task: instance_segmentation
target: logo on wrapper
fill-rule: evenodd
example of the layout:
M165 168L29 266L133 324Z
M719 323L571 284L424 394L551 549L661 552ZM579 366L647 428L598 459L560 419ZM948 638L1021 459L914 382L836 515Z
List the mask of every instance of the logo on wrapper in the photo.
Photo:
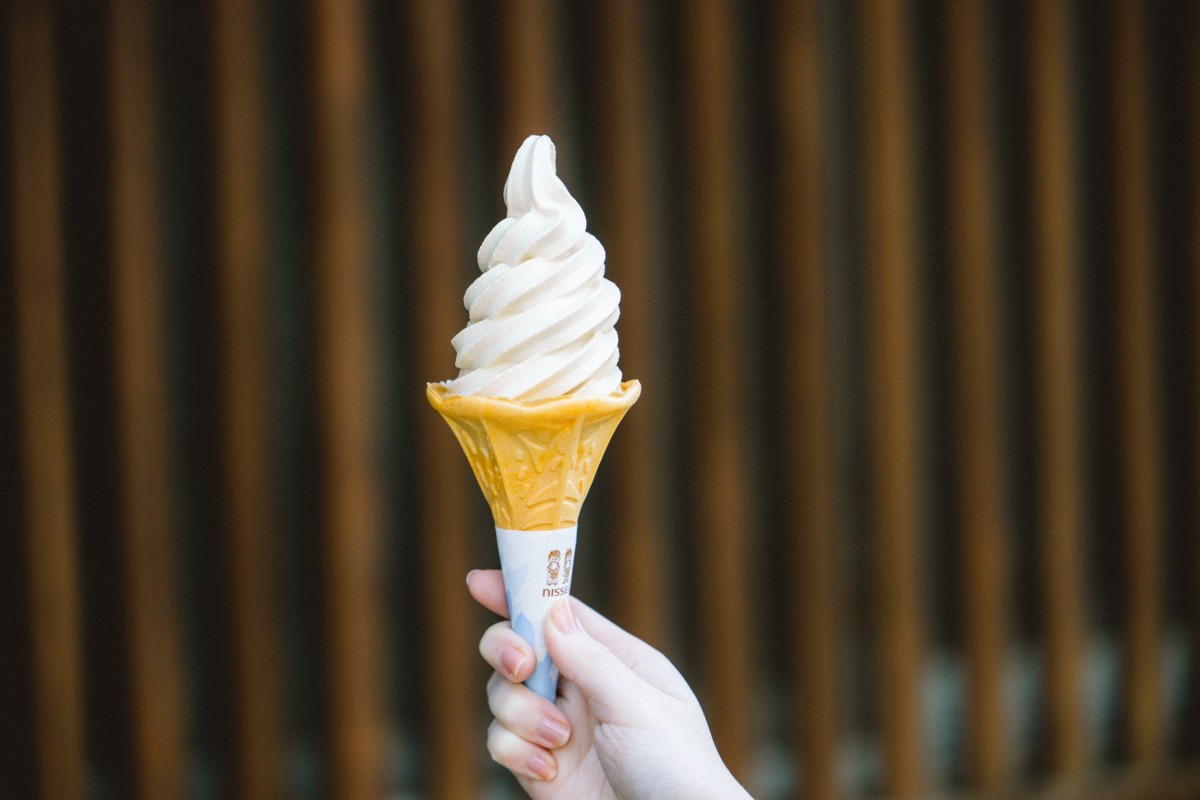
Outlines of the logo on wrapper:
M568 595L570 590L570 579L573 556L573 548L568 548L564 559L562 551L558 549L551 550L547 555L547 575L544 587L540 595L544 598L550 598Z

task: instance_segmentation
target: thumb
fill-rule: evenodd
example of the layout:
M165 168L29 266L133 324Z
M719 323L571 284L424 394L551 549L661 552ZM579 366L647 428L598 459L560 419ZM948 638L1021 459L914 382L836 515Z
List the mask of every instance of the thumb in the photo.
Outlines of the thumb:
M652 688L625 664L606 646L592 637L582 626L570 607L569 601L563 600L550 611L545 626L545 636L549 653L562 676L572 681L581 691L593 711L602 719L611 720L628 717L631 711L647 708L644 695Z

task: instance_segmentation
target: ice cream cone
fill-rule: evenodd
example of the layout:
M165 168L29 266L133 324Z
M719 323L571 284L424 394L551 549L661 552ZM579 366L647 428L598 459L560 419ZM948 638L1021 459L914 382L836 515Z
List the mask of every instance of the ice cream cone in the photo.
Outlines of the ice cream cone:
M618 391L605 396L567 396L531 401L451 394L444 384L428 384L427 395L431 404L447 421L460 443L492 511L512 628L532 645L538 666L525 685L550 701L555 700L558 672L547 652L543 626L552 606L569 595L579 512L612 435L625 413L640 396L640 385L636 380L623 383Z
M619 391L603 396L564 396L546 400L526 401L450 394L443 384L428 384L427 395L430 402L451 427L465 453L492 512L496 528L521 531L553 530L574 526L599 464L615 429L628 409L640 396L640 383L635 380L623 383Z

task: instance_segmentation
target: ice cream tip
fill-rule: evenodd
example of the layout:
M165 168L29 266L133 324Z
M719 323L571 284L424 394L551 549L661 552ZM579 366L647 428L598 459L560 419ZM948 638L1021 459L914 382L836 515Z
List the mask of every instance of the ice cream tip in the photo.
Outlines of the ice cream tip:
M620 291L605 275L605 251L597 239L586 230L586 216L557 174L555 146L547 135L531 135L519 147L503 190L508 213L485 237L477 255L481 275L470 285L463 300L469 316L467 326L452 339L459 375L444 384L450 393L527 401L564 396L599 396L619 391L622 381L615 324L619 316Z

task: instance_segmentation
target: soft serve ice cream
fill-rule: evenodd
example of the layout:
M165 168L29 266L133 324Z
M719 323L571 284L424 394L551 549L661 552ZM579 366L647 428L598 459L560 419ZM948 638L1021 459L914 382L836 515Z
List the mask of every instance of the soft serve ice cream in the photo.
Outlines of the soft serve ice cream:
M530 136L518 150L503 192L509 213L485 238L477 259L482 272L464 295L470 322L452 340L460 373L456 379L427 385L427 398L455 433L492 511L512 628L532 645L539 664L526 685L553 701L558 673L547 653L543 624L551 607L570 592L570 569L575 553L579 513L614 430L641 393L638 380L621 382L615 329L620 295L615 285L604 277L605 253L598 241L586 231L585 214L555 173L555 148L547 136Z
M468 325L452 339L460 375L446 385L455 394L535 400L567 395L606 395L618 390L621 382L617 333L613 327L619 315L620 291L605 276L605 251L597 239L587 231L585 213L556 174L555 147L547 135L527 137L517 152L503 191L508 213L485 238L477 256L481 274L468 289L463 301L469 313Z

